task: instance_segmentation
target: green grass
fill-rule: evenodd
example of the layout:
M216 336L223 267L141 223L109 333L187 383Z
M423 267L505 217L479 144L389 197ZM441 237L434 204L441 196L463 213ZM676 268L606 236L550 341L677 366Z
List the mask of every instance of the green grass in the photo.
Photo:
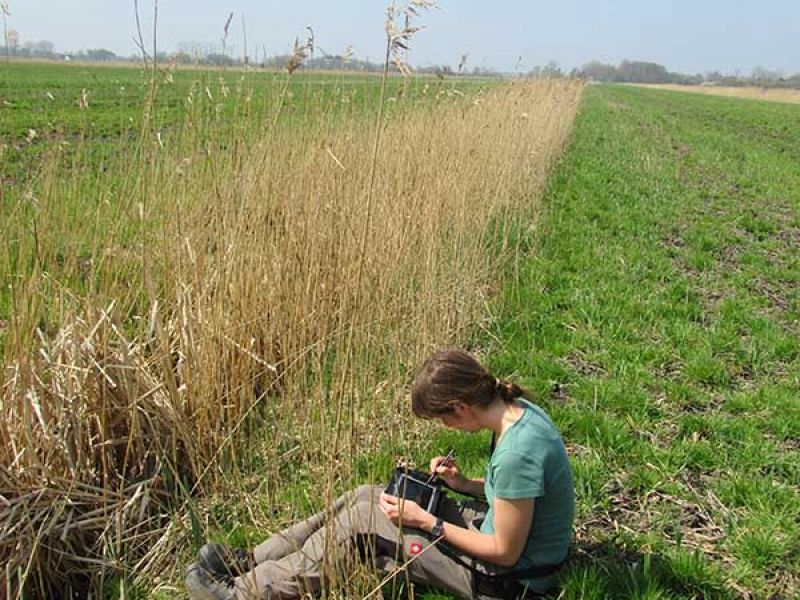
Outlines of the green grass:
M496 372L515 376L554 417L572 450L578 497L576 560L564 576L565 598L737 598L749 591L754 597L793 598L800 592L800 452L800 321L800 165L795 133L800 125L800 109L794 106L606 86L588 88L570 147L548 190L536 243L498 303L501 315L494 327L489 357Z

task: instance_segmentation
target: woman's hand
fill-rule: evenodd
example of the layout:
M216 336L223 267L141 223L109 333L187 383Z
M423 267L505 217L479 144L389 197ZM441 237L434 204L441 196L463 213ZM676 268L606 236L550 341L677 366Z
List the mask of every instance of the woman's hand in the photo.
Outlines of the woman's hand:
M437 456L430 461L430 471L445 481L446 484L455 491L463 491L468 480L463 476L452 458L448 461L446 456Z
M417 503L411 500L401 498L384 493L380 494L379 506L383 513L396 525L401 525L422 529L429 532L435 523L435 517L430 513L421 508Z

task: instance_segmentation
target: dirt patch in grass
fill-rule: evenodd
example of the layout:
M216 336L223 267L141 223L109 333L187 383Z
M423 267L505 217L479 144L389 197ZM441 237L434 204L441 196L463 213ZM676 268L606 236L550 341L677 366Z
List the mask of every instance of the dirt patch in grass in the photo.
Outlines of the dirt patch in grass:
M745 364L738 367L735 373L732 374L731 381L732 386L738 390L754 390L758 385L758 379L751 366L747 364Z
M738 269L740 261L741 251L741 245L732 244L724 247L718 254L718 260L721 268L728 270Z
M685 158L692 154L692 148L690 145L677 141L673 140L672 144L672 148L677 154L681 158Z
M800 451L800 436L790 436L779 445L782 452L795 452Z
M563 362L575 371L579 375L587 377L605 377L607 374L607 370L599 364L588 360L583 356L577 353L572 353L563 359Z
M754 295L766 300L767 306L758 309L756 313L790 329L792 328L792 321L786 318L788 313L792 308L792 298L798 287L798 283L793 281L772 282L761 276L755 276L749 283L748 290Z
M731 295L732 291L729 289L710 289L702 287L699 290L703 309L705 314L717 314L722 301Z
M680 404L679 409L680 413L686 415L710 413L718 411L725 404L725 398L722 394L716 393L712 393L704 401L696 397Z
M679 543L702 552L709 557L726 559L720 543L726 536L724 528L718 524L707 508L689 500L653 490L642 496L637 496L628 489L622 488L612 498L612 508L609 512L611 518L623 528L628 528L632 531L660 531L667 541L673 544Z
M770 577L766 577L765 580L774 592L769 596L768 600L796 600L798 591L800 588L800 582L788 572L779 571Z
M589 447L578 444L572 443L566 443L565 445L568 455L572 457L581 458L593 455L592 451Z
M776 239L783 243L787 249L792 249L796 250L800 245L800 227L791 226L781 230L775 234Z
M654 369L654 373L659 380L670 380L675 381L679 380L682 375L683 370L683 366L678 360L672 360L659 365Z
M683 248L685 245L685 241L680 235L676 233L667 237L667 238L663 240L662 245L667 248Z

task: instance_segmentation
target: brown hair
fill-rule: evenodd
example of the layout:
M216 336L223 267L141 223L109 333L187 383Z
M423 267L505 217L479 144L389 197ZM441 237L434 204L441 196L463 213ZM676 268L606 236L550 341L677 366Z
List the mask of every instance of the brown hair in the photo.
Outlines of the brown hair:
M472 355L458 349L442 349L437 351L424 362L412 385L412 409L415 415L422 418L433 418L453 412L453 402L461 401L468 405L486 408L498 397L508 404L518 397L526 397L526 391L516 384L499 380L482 366Z

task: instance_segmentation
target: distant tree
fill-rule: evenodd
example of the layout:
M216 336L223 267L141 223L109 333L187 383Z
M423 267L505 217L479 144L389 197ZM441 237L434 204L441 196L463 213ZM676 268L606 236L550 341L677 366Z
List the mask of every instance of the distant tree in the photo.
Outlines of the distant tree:
M761 66L756 66L751 73L751 77L758 85L769 85L777 83L781 79L781 75L779 72L773 71Z
M307 60L305 63L306 68L316 70L342 70L346 68L346 58L340 55L327 55L323 56L318 56Z
M191 64L195 62L190 55L184 52L176 52L168 55L168 60L177 64L186 65Z
M598 61L593 61L584 65L580 70L580 76L590 80L610 82L616 80L617 76L617 70L615 66L610 64L606 64Z
M262 62L262 67L266 69L279 70L283 70L288 63L289 57L288 55L279 55L275 56L265 57Z
M666 68L662 65L656 63L640 61L626 61L621 62L617 69L617 80L622 82L643 83L666 83L670 82L670 76Z
M116 59L116 54L112 51L102 48L97 49L88 49L80 52L76 55L80 58L91 61L110 61Z
M53 42L46 40L42 40L34 43L34 49L37 54L41 56L45 56L49 57L54 55L55 51L55 47Z
M208 64L214 66L232 66L238 63L237 61L229 56L224 54L214 53L207 55L201 62L204 64Z
M711 71L704 74L685 74L667 71L665 67L657 63L624 60L616 67L596 61L585 64L578 72L578 76L598 81L609 81L639 83L675 83L685 85L752 86L794 88L800 88L800 73L790 76L762 67L756 67L748 78L743 76L738 68L731 74L725 74L719 71ZM545 69L538 67L529 74L535 76L540 75Z
M372 63L368 60L354 58L351 52L347 51L344 55L326 55L309 58L303 63L304 68L314 70L341 70L365 72L379 72L383 70L383 64ZM262 59L261 66L266 69L277 70L287 69L291 55L276 55L274 56L266 56ZM433 67L419 69L419 72L432 72ZM397 72L397 67L390 65L390 72Z
M182 42L177 45L178 53L189 55L193 63L198 63L204 60L207 55L217 52L212 44L190 41L192 42Z
M501 75L499 72L489 67L484 67L476 66L472 68L471 73L473 76L492 77L500 77Z
M555 78L559 78L564 76L563 72L560 67L556 61L551 60L542 68L541 73L542 77Z
M33 57L52 58L55 56L54 45L51 41L43 40L45 41L31 42L25 42L20 49L19 52L20 56Z
M458 74L451 66L447 65L428 65L430 66L420 67L414 70L421 74L433 74L439 77L448 77L453 76Z
M703 83L704 79L702 74L687 75L678 73L670 73L670 77L671 83L674 83L682 85L699 85Z
M526 76L530 78L537 78L541 77L552 78L559 78L564 76L563 72L556 61L549 61L545 66L535 66L527 72Z

